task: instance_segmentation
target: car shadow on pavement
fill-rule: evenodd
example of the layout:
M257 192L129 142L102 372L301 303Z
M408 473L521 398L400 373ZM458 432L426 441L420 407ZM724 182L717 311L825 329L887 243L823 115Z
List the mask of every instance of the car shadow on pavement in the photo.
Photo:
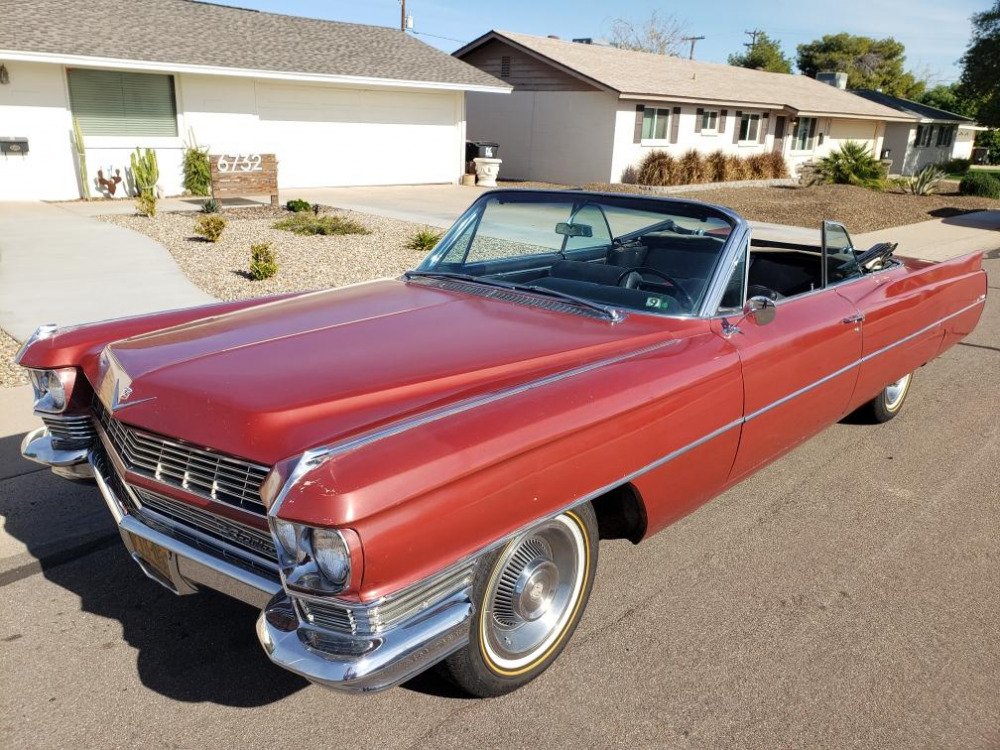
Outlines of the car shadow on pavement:
M272 664L257 640L255 625L258 609L207 589L190 596L177 596L146 577L125 550L96 485L70 483L20 458L18 454L21 436L0 437L0 455L5 470L0 478L0 511L3 533L26 546L30 556L38 560L42 577L78 597L80 611L119 622L122 632L76 645L91 654L95 679L101 679L101 671L120 658L113 653L126 644L137 651L136 669L143 686L172 699L187 702L209 702L236 707L253 707L271 704L309 686L308 681ZM78 517L87 529L87 542L53 555L50 528L61 519L64 524ZM403 688L438 697L465 697L455 686L433 673L417 676ZM23 583L40 574L14 576L3 595L10 604L13 590L28 591ZM98 632L79 615L73 620L75 632ZM52 611L51 621L61 613ZM52 629L52 638L60 638Z

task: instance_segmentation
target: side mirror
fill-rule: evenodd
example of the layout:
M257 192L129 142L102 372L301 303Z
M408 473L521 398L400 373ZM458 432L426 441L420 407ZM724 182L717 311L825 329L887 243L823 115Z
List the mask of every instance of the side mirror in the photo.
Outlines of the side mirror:
M774 320L776 313L776 305L774 301L764 296L755 296L748 299L743 307L743 312L744 318L752 319L757 325L764 326L769 324Z

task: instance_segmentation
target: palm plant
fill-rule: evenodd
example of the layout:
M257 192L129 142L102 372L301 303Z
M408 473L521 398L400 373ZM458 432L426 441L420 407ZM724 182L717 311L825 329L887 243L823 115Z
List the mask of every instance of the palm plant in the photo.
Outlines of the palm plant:
M855 141L845 141L838 150L819 160L818 170L824 181L828 183L854 185L874 189L882 189L885 181L885 168L865 144Z

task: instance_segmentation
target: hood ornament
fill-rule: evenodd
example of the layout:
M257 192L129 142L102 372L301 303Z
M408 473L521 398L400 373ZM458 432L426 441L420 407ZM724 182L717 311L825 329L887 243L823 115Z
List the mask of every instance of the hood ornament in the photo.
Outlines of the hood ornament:
M155 399L155 396L140 399L124 403L133 395L132 379L124 369L111 350L110 346L105 348L100 357L99 370L99 385L98 394L102 402L113 412Z

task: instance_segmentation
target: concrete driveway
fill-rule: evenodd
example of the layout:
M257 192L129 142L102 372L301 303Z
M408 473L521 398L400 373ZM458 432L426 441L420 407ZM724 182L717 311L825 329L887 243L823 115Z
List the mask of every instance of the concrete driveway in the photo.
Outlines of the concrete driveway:
M486 188L456 185L427 185L423 186L394 186L335 188L292 189L280 191L281 204L296 197L311 202L442 228L449 228L455 220Z
M466 700L430 675L378 696L356 698L324 691L271 665L255 640L255 610L212 593L178 599L144 577L118 543L7 583L0 615L0 744L3 748L218 746L455 747L938 747L993 748L1000 746L1000 519L996 497L1000 480L1000 390L993 387L1000 361L1000 254L987 261L992 296L974 336L918 372L904 410L896 420L881 426L839 424L644 544L603 543L596 586L581 627L558 662L541 679L515 694L491 701ZM0 483L0 506L6 533L37 553L64 524L105 512L95 489L69 485L13 457L17 436L0 439L7 479Z

